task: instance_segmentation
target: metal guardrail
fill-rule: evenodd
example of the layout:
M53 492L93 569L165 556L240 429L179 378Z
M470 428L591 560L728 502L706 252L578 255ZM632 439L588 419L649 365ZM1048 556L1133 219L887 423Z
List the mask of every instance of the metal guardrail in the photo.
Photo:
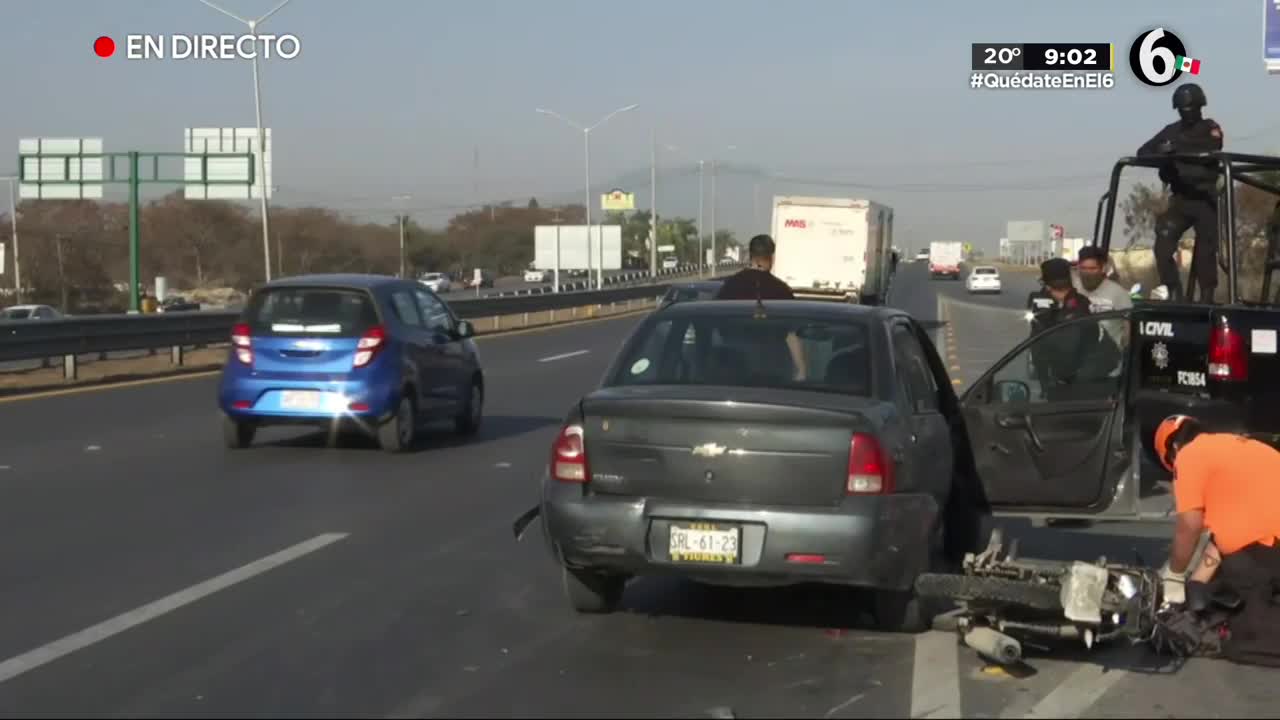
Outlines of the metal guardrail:
M0 362L43 359L61 356L66 358L68 376L73 378L76 355L171 348L176 362L180 364L183 347L227 343L232 326L240 316L240 311L193 311L138 315L105 315L0 324ZM667 282L605 289L450 300L446 302L460 318L471 320L499 316L586 306L661 296L673 283L685 280L673 278Z

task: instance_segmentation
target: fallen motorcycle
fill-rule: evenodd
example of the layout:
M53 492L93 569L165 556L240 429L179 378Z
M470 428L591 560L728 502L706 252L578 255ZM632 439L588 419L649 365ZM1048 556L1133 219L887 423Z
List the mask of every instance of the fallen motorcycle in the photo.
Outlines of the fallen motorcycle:
M1022 661L1024 644L1048 650L1036 641L1079 640L1088 648L1117 639L1140 644L1158 639L1165 614L1162 610L1162 583L1159 571L1136 564L1112 563L1104 557L1092 562L1068 562L1018 557L1016 538L1005 553L1003 535L998 528L992 534L986 551L966 554L962 574L923 574L916 581L916 591L921 597L955 601L960 607L951 614L964 643L992 662L1009 665Z

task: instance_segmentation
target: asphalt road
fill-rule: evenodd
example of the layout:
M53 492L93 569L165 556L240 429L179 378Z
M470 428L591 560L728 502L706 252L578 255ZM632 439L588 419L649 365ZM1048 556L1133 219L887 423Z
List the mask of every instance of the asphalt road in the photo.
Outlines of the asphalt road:
M712 590L673 580L640 580L628 588L624 612L605 617L577 617L562 600L556 567L534 535L515 543L510 521L536 501L536 481L558 423L572 400L599 380L612 353L637 320L624 318L480 340L491 388L484 428L477 438L461 442L440 429L413 455L389 456L358 439L327 448L323 434L276 430L248 451L226 452L219 439L212 377L0 403L0 715L7 716L616 716L689 717L731 710L738 717L792 717L1275 716L1274 674L1212 662L1195 662L1171 674L1147 674L1135 650L1074 651L1031 660L1036 674L1020 679L989 670L949 634L891 635L868 630L857 593L821 590ZM1118 556L1168 531L1160 529L1021 530L1024 553ZM925 320L936 320L939 293L953 294L905 265L892 299ZM997 308L1005 300L985 297L976 303Z

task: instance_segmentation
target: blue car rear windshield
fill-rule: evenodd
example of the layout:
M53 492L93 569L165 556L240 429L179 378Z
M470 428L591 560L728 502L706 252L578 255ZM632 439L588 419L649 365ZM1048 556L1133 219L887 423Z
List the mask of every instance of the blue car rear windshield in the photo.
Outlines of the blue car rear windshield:
M248 308L247 320L254 335L296 335L338 337L355 337L361 335L379 322L377 313L369 294L363 291L333 288L302 288L284 287L264 290L254 297Z
M657 385L712 385L809 390L871 397L871 356L866 322L854 320L807 319L798 317L772 317L757 319L749 315L733 316L716 313L703 316L692 314L655 320L641 326L632 341L628 343L607 386Z

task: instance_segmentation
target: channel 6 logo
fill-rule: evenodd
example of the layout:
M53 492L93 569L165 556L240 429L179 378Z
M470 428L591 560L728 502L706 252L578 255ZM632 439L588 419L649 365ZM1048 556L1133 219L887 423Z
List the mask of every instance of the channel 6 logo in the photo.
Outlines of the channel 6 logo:
M1131 70L1138 79L1149 86L1165 86L1177 80L1185 72L1195 75L1199 74L1201 62L1197 59L1188 57L1185 45L1179 37L1163 28L1157 27L1138 36L1132 43L1129 56Z

